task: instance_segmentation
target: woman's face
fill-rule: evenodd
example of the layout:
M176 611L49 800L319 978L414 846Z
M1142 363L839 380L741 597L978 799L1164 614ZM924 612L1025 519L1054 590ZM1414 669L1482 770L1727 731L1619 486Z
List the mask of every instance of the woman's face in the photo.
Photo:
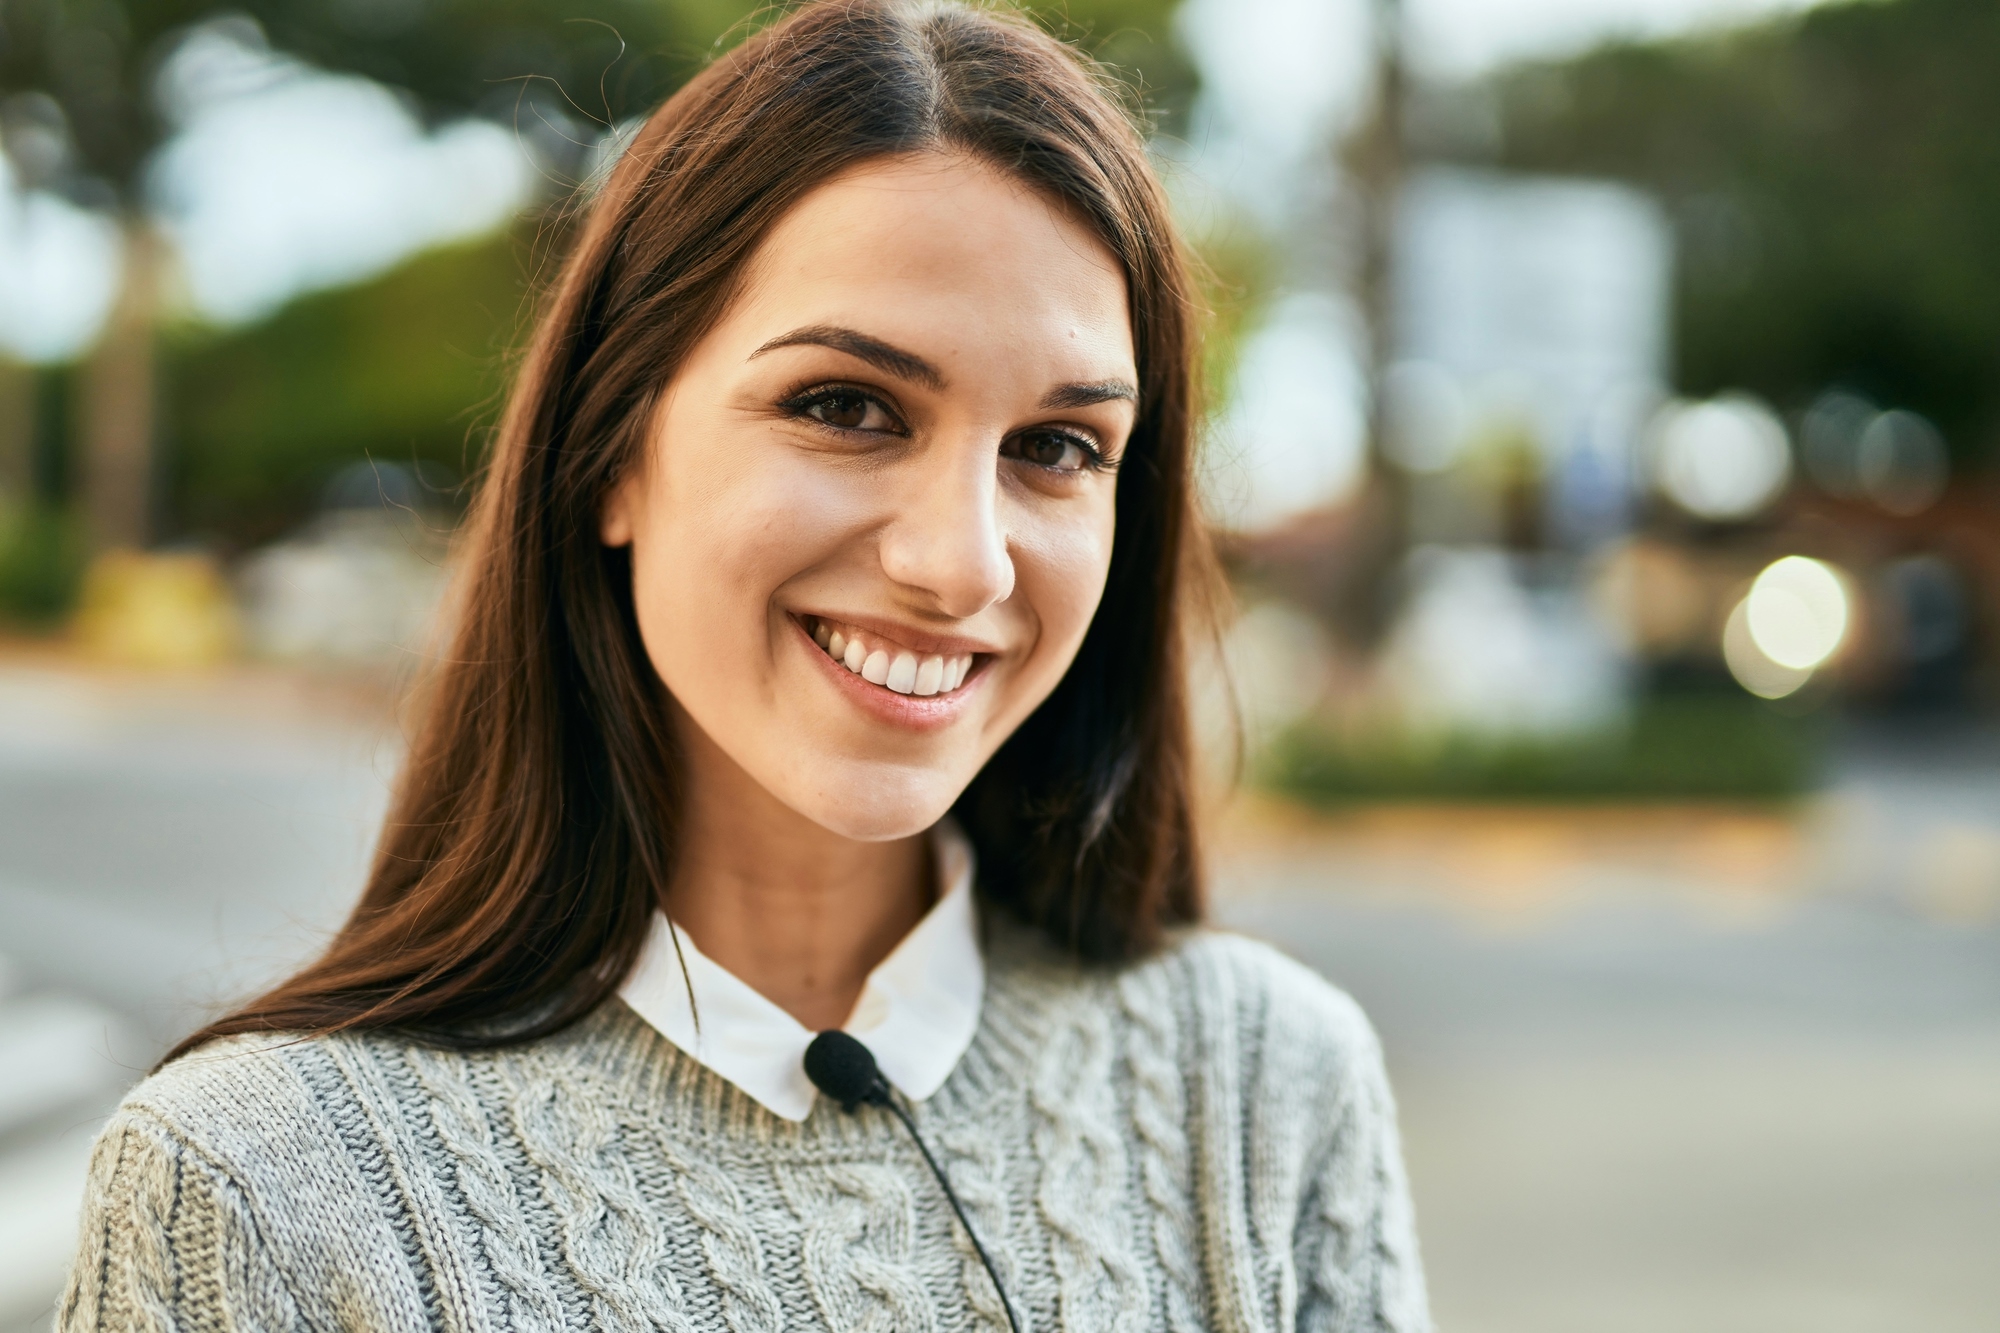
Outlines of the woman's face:
M924 155L875 163L835 179L802 199L761 245L732 304L666 387L643 463L608 498L601 531L607 544L631 546L637 620L650 658L676 702L700 782L702 752L720 752L785 804L836 834L869 841L910 836L939 819L1003 741L1055 687L1078 649L1103 590L1113 542L1116 471L1135 418L1137 376L1124 277L1115 256L1084 226L1007 174L960 157Z

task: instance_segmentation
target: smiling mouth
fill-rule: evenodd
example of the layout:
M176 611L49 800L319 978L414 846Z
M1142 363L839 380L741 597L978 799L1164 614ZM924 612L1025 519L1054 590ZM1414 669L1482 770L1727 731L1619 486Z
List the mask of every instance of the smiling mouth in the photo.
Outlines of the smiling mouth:
M921 654L866 630L822 617L808 616L803 618L815 644L830 658L865 681L900 694L924 697L948 694L962 686L975 664L975 654Z

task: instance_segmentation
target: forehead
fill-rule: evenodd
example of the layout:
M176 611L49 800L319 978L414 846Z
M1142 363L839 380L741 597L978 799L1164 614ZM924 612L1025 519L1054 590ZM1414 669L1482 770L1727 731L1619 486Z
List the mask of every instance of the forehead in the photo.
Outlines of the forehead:
M1126 281L1118 258L1089 228L1054 201L997 169L963 157L927 154L870 163L812 190L775 226L752 258L735 316L752 324L832 322L888 338L922 340L926 355L989 357L1004 353L1016 361L1033 348L1067 375L1132 377L1133 352Z

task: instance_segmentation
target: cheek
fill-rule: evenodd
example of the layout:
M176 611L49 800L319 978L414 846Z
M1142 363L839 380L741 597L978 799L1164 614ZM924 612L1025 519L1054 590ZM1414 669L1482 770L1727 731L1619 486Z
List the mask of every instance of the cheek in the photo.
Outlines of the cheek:
M637 598L656 612L669 611L684 625L701 629L700 652L718 653L763 633L770 596L786 580L835 554L851 533L869 521L862 498L779 449L759 449L749 440L724 448L713 433L703 437L690 432L661 446L645 524L635 539L638 567Z
M1060 513L1038 521L1032 518L1014 526L1013 540L1019 589L1026 595L1040 628L1036 665L1059 676L1066 668L1090 623L1101 598L1109 566L1114 532L1114 511L1109 487L1100 502L1094 496L1088 514Z

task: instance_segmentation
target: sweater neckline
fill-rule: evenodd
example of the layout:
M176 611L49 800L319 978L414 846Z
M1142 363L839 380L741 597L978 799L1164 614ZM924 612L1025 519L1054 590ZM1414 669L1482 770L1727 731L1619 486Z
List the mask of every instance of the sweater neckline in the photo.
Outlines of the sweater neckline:
M698 1138L755 1143L762 1150L786 1147L814 1149L876 1143L897 1131L888 1112L868 1106L851 1113L822 1097L803 1120L786 1120L672 1043L616 995L570 1029L545 1039L570 1078L593 1084L634 1114L669 1121L678 1133ZM943 1125L969 1118L1026 1084L1039 1046L1046 1041L1051 1010L1082 1003L1102 970L1062 956L1025 928L987 911L982 914L986 945L986 978L978 1025L962 1058L933 1096L913 1109L920 1121Z

